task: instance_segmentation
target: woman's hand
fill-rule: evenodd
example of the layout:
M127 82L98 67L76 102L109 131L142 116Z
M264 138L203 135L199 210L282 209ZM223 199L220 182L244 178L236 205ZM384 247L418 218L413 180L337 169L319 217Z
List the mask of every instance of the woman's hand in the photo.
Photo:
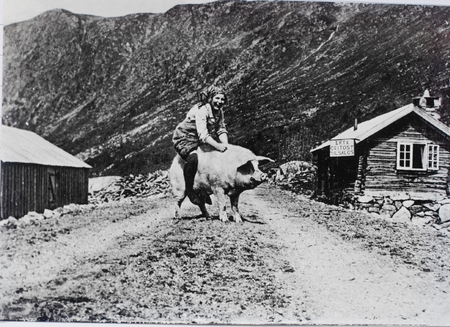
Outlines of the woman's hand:
M211 137L209 135L205 141L205 142L213 147L217 150L221 152L225 152L227 149L227 144L217 142Z
M217 150L221 152L225 152L227 150L227 146L223 144L219 143L218 143L216 147Z

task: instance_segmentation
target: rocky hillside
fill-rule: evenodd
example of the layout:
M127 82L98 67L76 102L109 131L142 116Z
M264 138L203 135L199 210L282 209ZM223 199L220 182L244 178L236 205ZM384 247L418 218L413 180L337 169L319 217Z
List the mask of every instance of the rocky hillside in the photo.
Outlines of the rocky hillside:
M171 136L173 129L195 102L197 93L215 81L225 85L229 92L229 102L226 113L231 142L249 147L258 153L273 157L281 163L290 160L308 160L313 146L352 125L355 117L364 120L411 102L411 98L421 95L426 86L435 95L449 96L450 59L450 7L297 2L235 1L220 1L209 4L176 6L164 14L137 14L114 18L104 18L75 14L62 10L53 10L27 21L6 26L4 30L4 63L3 118L5 124L35 131L57 145L94 166L93 175L144 173L167 167L173 155Z

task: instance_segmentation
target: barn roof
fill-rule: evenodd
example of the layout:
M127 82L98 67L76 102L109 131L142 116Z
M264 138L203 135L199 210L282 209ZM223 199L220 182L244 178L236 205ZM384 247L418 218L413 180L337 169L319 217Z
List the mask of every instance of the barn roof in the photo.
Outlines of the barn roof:
M37 164L52 166L57 166L83 168L93 168L77 158L32 132L3 125L1 125L1 141L0 156L2 162L11 162Z
M331 140L341 140L350 139L355 140L355 144L359 143L395 122L411 113L415 113L424 120L431 124L450 138L450 128L427 113L425 110L411 104L405 106L381 115L367 121L363 122L358 125L356 130L352 127L334 137L330 140L311 150L313 152L325 148L331 144Z

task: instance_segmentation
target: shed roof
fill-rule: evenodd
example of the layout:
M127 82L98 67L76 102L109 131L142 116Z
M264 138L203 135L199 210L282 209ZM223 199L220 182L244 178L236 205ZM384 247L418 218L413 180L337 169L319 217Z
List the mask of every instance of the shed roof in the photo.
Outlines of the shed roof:
M421 118L434 126L450 138L450 128L430 115L424 110L411 104L405 106L381 115L367 121L363 122L358 125L356 130L352 127L334 137L330 140L311 150L313 152L325 148L330 145L332 140L341 140L350 139L355 140L355 144L359 143L395 122L411 113L415 113Z
M81 168L93 168L81 160L70 154L39 136L36 133L7 126L1 124L1 141L0 156L2 162L11 162L37 164L52 166L57 166Z

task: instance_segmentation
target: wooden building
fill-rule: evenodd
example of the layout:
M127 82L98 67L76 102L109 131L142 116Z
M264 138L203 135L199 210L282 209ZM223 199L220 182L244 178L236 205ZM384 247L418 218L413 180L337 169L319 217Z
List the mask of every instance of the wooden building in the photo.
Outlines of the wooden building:
M11 216L18 218L24 216L30 211L41 213L46 209L53 209L70 203L83 204L88 203L88 179L90 166L32 132L1 125L1 184L0 211L2 220Z
M334 204L362 202L368 202L368 198L373 199L380 204L393 199L428 201L440 201L449 196L450 162L450 128L433 117L433 109L420 107L417 100L415 102L362 123L358 124L312 150L318 167L318 183L317 192Z

